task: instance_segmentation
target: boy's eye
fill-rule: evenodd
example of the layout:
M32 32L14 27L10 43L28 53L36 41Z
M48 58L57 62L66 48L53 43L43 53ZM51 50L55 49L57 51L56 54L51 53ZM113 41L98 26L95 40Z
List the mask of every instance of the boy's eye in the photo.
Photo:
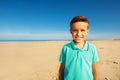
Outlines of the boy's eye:
M81 32L84 32L86 30L82 29Z
M75 32L78 30L73 30Z
M74 29L71 31L76 32L79 30Z
M72 30L75 34L76 33L80 31L81 32L85 32L87 30L83 29L79 30L74 29Z

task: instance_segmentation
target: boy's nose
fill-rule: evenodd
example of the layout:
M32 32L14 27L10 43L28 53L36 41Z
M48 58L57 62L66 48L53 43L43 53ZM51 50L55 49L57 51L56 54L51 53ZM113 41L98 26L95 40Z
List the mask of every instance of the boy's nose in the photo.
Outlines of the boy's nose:
M81 31L78 31L77 35L81 35L82 34Z

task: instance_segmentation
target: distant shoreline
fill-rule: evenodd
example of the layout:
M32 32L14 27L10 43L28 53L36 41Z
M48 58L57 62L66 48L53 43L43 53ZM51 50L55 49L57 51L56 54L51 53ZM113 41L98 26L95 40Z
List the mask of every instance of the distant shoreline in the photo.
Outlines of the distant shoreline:
M0 42L53 42L66 41L72 41L70 40L0 40ZM98 40L86 40L89 41L100 41ZM120 39L111 39L114 40L120 40ZM105 40L100 40L103 41Z
M56 41L54 42L65 41L72 41L70 40L0 40L0 42L53 42Z

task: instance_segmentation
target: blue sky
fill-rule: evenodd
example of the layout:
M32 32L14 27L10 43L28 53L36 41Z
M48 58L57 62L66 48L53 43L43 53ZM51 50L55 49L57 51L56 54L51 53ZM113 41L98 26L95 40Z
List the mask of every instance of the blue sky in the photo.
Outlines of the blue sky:
M71 19L75 16L79 15L83 15L87 17L89 19L90 23L90 34L89 34L87 39L120 39L120 0L0 0L0 40L29 40L27 39L34 40L44 40L48 39L57 40L63 40L72 39L70 34L69 31L69 23Z

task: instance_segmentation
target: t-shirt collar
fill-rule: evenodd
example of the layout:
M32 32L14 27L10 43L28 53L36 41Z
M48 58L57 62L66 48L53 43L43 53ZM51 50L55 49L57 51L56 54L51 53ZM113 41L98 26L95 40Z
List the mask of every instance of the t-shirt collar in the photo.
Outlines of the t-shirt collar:
M75 44L73 39L73 41L71 43L73 49L86 50L87 52L88 48L88 42L86 40L85 43L82 49L78 48Z

